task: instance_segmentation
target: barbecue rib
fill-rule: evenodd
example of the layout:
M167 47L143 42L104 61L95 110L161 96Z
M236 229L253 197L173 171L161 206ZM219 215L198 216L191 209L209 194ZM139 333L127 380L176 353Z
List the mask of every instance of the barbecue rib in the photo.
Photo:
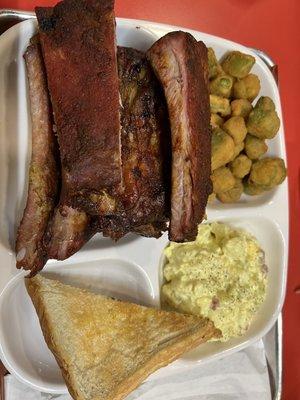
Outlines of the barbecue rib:
M117 202L112 194L117 192L122 183L121 169L119 83L118 84L115 36L114 0L67 0L57 4L54 8L36 8L41 44L46 68L48 83L54 114L60 151L66 203L75 207L80 207L91 214L100 215L113 214Z
M207 48L202 42L198 43L190 34L178 31L169 33L156 42L148 51L148 57L154 70L164 89L168 108L171 127L172 147L172 173L171 196L171 211L169 239L178 242L195 239L197 232L197 227L204 217L208 196L211 191L211 183L210 179L211 169L211 149L210 118L208 82Z
M167 150L170 137L167 115L167 109L160 86L144 53L130 48L118 47L118 67L120 86L120 92L122 104L121 119L122 133L121 137L122 149L122 171L124 186L121 198L127 224L131 230L143 225L166 222L166 218L168 205L166 200L168 193L168 172L170 155Z
M29 182L27 202L23 217L18 230L16 244L16 252L17 268L23 268L27 270L36 271L40 270L48 258L43 249L43 238L49 218L53 211L56 202L59 183L59 175L56 158L57 154L57 143L52 128L52 112L48 94L43 62L39 45L35 40L26 50L24 55L27 71L29 87L29 93L31 109L32 131L32 153L29 174Z

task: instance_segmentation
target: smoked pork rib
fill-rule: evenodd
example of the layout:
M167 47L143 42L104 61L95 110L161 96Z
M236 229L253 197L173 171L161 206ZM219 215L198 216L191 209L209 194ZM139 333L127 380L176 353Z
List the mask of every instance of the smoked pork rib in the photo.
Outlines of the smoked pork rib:
M131 48L118 47L118 68L120 84L120 91L122 106L121 115L122 171L124 188L121 198L127 221L131 229L154 222L161 222L166 221L167 209L168 181L168 173L170 156L166 150L170 135L165 100L159 84L144 53Z
M52 114L45 75L43 61L39 45L35 40L26 50L24 55L27 71L31 112L32 132L32 152L29 173L29 182L27 202L22 219L17 232L16 249L16 264L17 268L23 268L32 272L40 270L44 265L47 259L47 255L44 250L43 245L43 237L50 217L56 204L59 185L59 171L57 163L57 144L52 128L53 124L51 118Z
M171 212L169 236L170 240L180 242L196 239L197 227L204 217L208 196L211 192L211 145L208 79L207 47L201 42L197 42L190 34L180 31L169 33L157 41L148 51L148 57L155 72L163 87L167 103L171 127L172 149L171 207Z
M122 183L121 168L119 84L118 80L115 41L115 33L114 0L64 0L52 8L36 8L40 38L46 68L48 83L54 114L60 151L67 205L77 206L92 214L104 215L113 213L116 203L112 195Z
M121 112L121 135L123 190L119 194L118 208L113 215L98 218L99 229L103 234L117 240L130 231L146 236L159 237L163 231L167 229L166 224L168 213L168 189L169 173L170 147L168 146L170 139L169 125L167 119L167 110L163 93L148 61L144 53L131 48L118 47L118 69L121 101L122 105Z

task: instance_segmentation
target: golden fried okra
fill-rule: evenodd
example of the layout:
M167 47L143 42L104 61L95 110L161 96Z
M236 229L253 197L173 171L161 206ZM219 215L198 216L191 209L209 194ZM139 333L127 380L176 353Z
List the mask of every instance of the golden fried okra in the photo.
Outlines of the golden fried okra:
M211 81L210 84L210 92L211 94L227 98L229 98L231 94L233 86L233 82L234 80L231 76L227 75L221 75L223 76L218 76Z
M245 123L244 119L240 116L234 116L229 119L223 124L223 128L233 139L236 145L237 144L243 142L246 136L247 132L246 124Z
M223 70L228 74L234 77L239 78L243 78L248 75L255 62L255 58L253 56L237 51L233 51L228 53L223 61L221 65Z
M286 169L284 161L280 158L274 157L275 158L269 157L257 161L253 163L250 174L249 179L249 183L252 183L264 190L269 190L282 183L286 177Z
M259 93L260 89L260 82L258 76L254 74L250 74L245 77L235 82L233 88L233 97L237 99L247 99L251 102L256 98Z
M236 178L243 178L248 174L249 174L251 168L252 162L245 154L240 154L239 156L232 161L229 165L229 167L233 174Z
M217 194L217 198L223 203L233 203L238 202L243 192L243 185L241 179L237 179L236 177L235 182L235 183L233 187L227 191L223 192Z
M231 160L234 152L235 147L233 139L225 132L219 128L214 128L212 134L212 151L211 166L212 170L214 170L222 166L223 166Z
M279 129L280 125L280 120L275 110L275 106L273 102L270 98L266 97L261 97L254 108L250 113L247 122L247 129L250 134L259 138L264 139L270 139L274 137L277 133Z
M221 167L215 170L214 170L211 176L211 178L213 186L213 192L217 194L221 193L222 192L227 191L233 188L235 184L235 179L232 173L229 168L225 167Z
M240 116L244 118L247 118L253 108L250 102L246 99L236 99L231 102L232 117L233 116Z
M234 153L231 160L232 161L239 155L244 148L244 142L242 142L237 144L236 144L234 149Z
M275 111L275 105L273 101L270 97L266 96L261 96L258 100L255 107L261 109L265 111Z
M268 151L268 147L266 143L263 139L258 138L249 134L247 134L245 141L245 152L248 157L253 160L258 159L264 154Z
M266 191L262 188L246 180L246 181L243 182L243 190L245 194L252 196L254 196L262 194L262 193Z
M211 93L210 98L210 105L211 113L218 113L222 116L227 116L231 114L231 109L229 100L225 98L223 98L219 96L213 95Z
M213 113L211 115L210 125L211 123L212 128L219 127L221 127L223 125L224 121L222 117L217 114Z
M220 64L218 62L213 49L212 48L208 48L208 63L209 75L209 79L213 79L214 78L218 75L222 73L223 71Z

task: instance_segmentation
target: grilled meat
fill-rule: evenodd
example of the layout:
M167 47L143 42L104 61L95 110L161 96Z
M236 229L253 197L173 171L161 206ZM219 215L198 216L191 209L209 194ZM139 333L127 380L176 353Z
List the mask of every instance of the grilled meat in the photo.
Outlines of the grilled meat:
M159 84L144 53L128 48L118 47L118 64L122 110L121 116L122 126L122 165L124 181L124 192L119 200L118 209L112 216L103 216L96 219L82 211L73 208L65 204L64 194L61 196L61 200L54 213L47 230L44 241L49 258L62 260L68 258L82 247L97 230L102 232L104 236L117 240L128 232L133 231L144 236L159 237L162 231L166 230L166 221L167 209L166 194L168 171L168 161L170 156L165 150L169 136L169 130L166 118L166 107Z
M163 231L167 229L166 224L168 213L168 190L170 155L169 147L170 137L166 106L160 86L144 53L131 48L118 47L118 67L120 91L122 107L121 112L121 137L122 159L123 191L119 193L118 208L112 216L98 218L99 229L104 235L116 240L131 231L147 236L159 237Z
M208 66L206 46L201 42L197 42L190 34L182 32L171 32L160 39L148 50L148 57L152 66L164 89L171 127L172 148L171 212L169 238L173 241L179 242L196 239L197 227L204 217L208 196L211 191L210 175L211 171L211 146L208 80Z
M132 230L136 227L154 222L162 222L166 220L168 205L166 200L168 196L168 175L170 154L167 150L170 138L166 104L160 86L144 53L130 48L118 47L118 67L120 86L120 91L122 106L121 117L122 169L124 187L121 198L127 226Z
M93 217L88 214L84 211L75 208L67 204L64 189L65 186L62 182L62 189L60 195L60 200L54 211L53 215L49 222L43 239L44 247L49 259L63 260L68 258L81 249L81 248L96 232L96 228L93 223ZM62 181L64 180L64 176L62 176Z
M42 57L40 48L38 42L33 42L27 49L24 55L27 71L29 87L29 94L31 109L32 133L32 152L29 173L29 182L27 202L21 222L18 230L16 244L16 252L17 268L23 268L27 270L36 271L40 270L48 258L43 248L43 237L50 217L57 201L57 196L59 184L59 172L56 159L57 153L57 145L55 136L52 130L53 125L51 120L52 112L49 99Z
M57 131L61 160L61 181L56 156L57 146L52 129L52 115L39 43L30 46L25 55L28 71L33 129L33 144L28 201L18 233L17 244L17 266L30 269L33 276L49 258L66 259L77 251L98 231L116 240L131 231L149 237L159 237L167 228L167 222L170 217L170 240L177 241L193 240L204 214L208 196L211 190L210 173L210 146L207 50L203 42L197 43L191 35L181 32L170 33L153 45L147 55L134 49L120 47L116 58L114 43L114 25L113 0L65 0L53 8L37 8L40 36ZM59 205L56 205L59 186L61 190Z
M116 204L114 196L122 182L119 90L115 42L114 0L66 0L59 3L53 8L36 8L40 38L46 69L49 89L54 113L61 158L65 197L67 204L82 208L91 214L100 215L113 214Z

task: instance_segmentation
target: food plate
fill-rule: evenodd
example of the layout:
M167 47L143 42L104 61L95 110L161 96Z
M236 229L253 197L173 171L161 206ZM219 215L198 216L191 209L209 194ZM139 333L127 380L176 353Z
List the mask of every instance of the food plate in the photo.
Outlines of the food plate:
M15 231L23 211L27 187L27 170L30 154L30 123L24 63L22 57L29 40L37 26L33 19L14 26L0 38L0 80L1 84L0 117L0 175L1 188L0 207L2 221L0 232L1 288L12 276L17 274L13 249ZM247 229L257 237L266 253L266 262L269 268L267 298L246 335L228 342L206 344L173 364L171 368L183 368L191 362L202 362L226 355L249 345L261 337L272 327L282 307L285 292L288 248L288 212L287 181L275 190L256 198L243 197L239 203L232 205L217 204L208 208L208 220L222 220ZM159 293L161 270L161 253L167 242L166 234L158 240L129 235L116 244L98 235L78 253L64 262L49 261L45 269L46 273L60 273L64 280L121 298L135 301L159 307ZM25 291L23 280L24 273L20 273L8 283L1 296L0 303L0 356L7 368L25 383L45 392L64 393L66 389L55 361L44 343L35 312ZM232 42L199 32L182 28L215 49L218 59L228 50L239 50L253 55L257 59L253 72L259 76L261 81L261 93L273 99L279 116L282 121L279 94L272 75L264 63L249 49ZM119 44L144 50L165 33L181 28L143 21L117 19L117 39ZM269 154L285 158L284 134L282 125L276 139L269 142Z

